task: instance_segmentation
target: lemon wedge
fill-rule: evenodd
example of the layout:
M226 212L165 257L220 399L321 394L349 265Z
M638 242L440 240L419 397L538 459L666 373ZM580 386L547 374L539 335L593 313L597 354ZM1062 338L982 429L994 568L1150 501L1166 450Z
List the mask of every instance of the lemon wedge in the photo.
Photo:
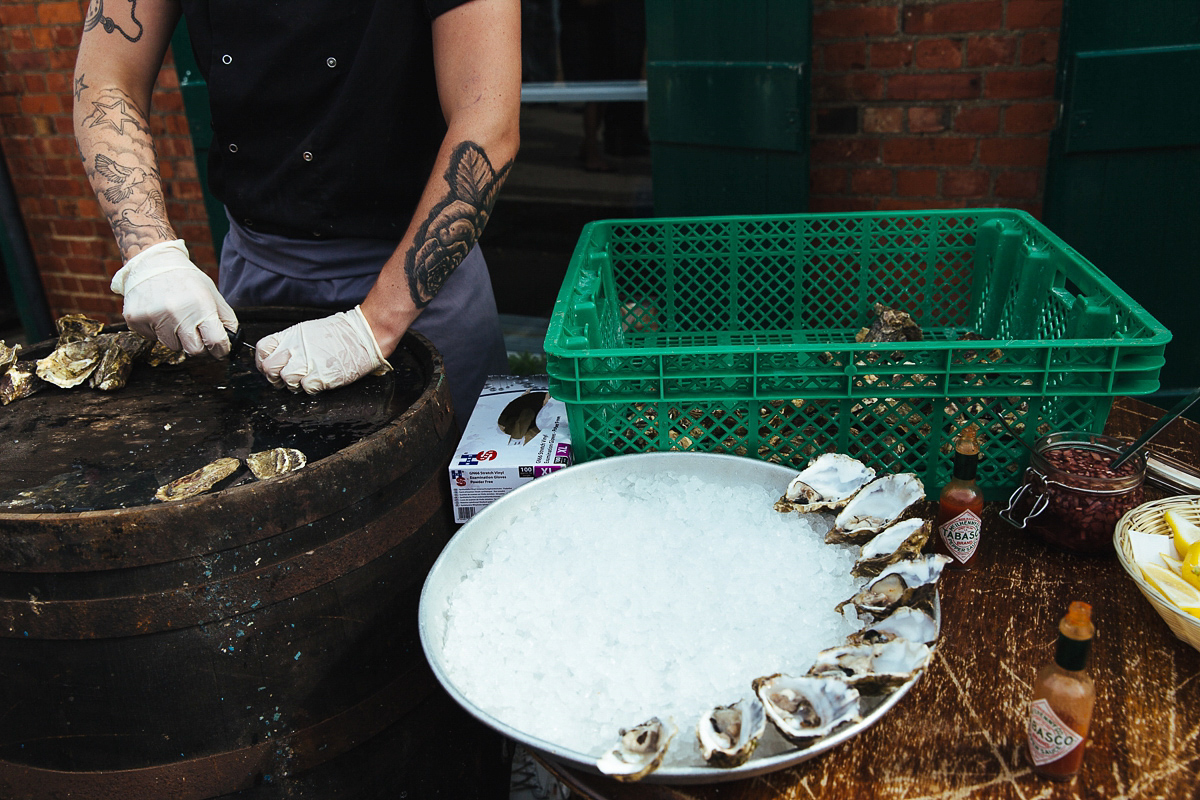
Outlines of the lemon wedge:
M1140 564L1143 575L1149 583L1163 595L1168 601L1182 610L1194 616L1200 617L1200 590L1195 587L1168 569L1154 564Z
M1160 559L1165 563L1167 567L1177 574L1182 574L1182 571L1184 563L1182 560L1175 558L1164 552L1159 554Z
M1188 549L1200 539L1200 527L1192 522L1177 509L1172 508L1166 510L1163 517L1164 521L1172 532L1174 545L1178 554L1181 559L1186 558Z
M1200 589L1200 541L1190 546L1180 568L1180 573L1184 580L1198 589Z

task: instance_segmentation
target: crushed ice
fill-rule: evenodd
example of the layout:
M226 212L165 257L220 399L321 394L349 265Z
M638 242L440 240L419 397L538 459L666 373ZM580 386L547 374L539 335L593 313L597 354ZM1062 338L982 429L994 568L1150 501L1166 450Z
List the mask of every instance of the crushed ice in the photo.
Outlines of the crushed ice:
M681 730L666 763L700 764L693 728L705 709L751 695L751 680L776 672L805 673L819 650L839 643L862 624L835 611L836 604L855 593L858 582L849 574L858 549L823 543L833 517L823 514L784 514L773 510L779 487L716 483L691 475L665 472L654 476L599 476L583 493L576 488L568 495L545 494L529 507L513 513L449 597L443 656L449 680L477 707L526 735L594 758L616 739L617 732L653 717L672 718Z

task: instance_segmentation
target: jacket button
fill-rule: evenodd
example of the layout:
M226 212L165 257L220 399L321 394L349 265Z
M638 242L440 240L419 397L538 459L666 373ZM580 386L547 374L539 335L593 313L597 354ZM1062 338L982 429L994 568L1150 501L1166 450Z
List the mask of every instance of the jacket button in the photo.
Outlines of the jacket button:
M222 56L222 63L228 65L232 63L232 58L230 54L226 54Z
M335 57L330 57L326 59L326 63L329 68L335 68L337 65L337 61Z
M229 144L228 148L231 153L236 153L238 150L238 146L236 143L233 143Z
M313 159L313 155L310 151L305 151L302 155L303 159L307 162L311 162Z

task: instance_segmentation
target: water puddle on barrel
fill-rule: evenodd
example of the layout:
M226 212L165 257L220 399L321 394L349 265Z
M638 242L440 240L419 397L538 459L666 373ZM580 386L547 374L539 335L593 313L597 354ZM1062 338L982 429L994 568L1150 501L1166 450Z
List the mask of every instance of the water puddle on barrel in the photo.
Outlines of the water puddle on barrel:
M150 504L158 487L222 457L245 458L249 453L279 447L298 448L311 463L334 454L384 427L420 397L427 379L406 349L391 357L395 370L382 376L369 376L348 386L313 396L274 388L255 368L253 354L247 349L229 359L189 358L182 365L153 367L137 364L126 388L108 393L89 388L61 389L50 385L32 396L0 408L0 513L48 513L115 509ZM216 490L255 480L245 465ZM48 347L21 353L23 358L39 358L50 352Z

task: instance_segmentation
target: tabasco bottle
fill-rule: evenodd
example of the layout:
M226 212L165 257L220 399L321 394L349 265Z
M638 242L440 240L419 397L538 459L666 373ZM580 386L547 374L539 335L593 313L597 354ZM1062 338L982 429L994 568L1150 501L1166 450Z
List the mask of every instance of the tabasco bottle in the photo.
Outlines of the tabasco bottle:
M934 540L934 551L954 558L953 565L962 568L970 568L973 564L980 541L982 529L981 516L984 502L982 493L976 481L979 447L975 433L975 425L965 429L956 440L952 479L945 485L940 493Z
M1028 721L1028 746L1035 773L1054 780L1067 780L1073 777L1081 768L1095 697L1093 682L1085 670L1094 632L1090 604L1076 601L1070 604L1067 614L1060 622L1054 661L1042 667L1036 676Z

